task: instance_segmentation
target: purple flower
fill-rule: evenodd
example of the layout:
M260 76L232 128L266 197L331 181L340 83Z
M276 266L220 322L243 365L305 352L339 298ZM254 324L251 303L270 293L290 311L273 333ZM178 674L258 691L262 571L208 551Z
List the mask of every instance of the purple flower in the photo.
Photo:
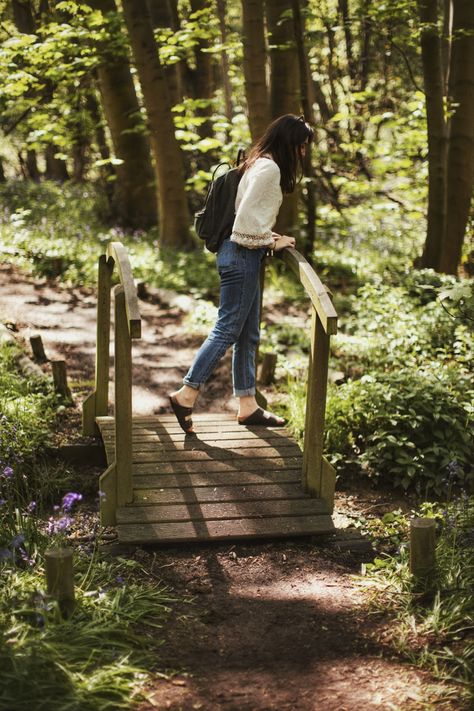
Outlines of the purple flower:
M6 502L6 500L4 499L0 499L0 507L4 505Z
M68 528L69 528L73 521L71 517L66 515L56 520L52 517L49 518L47 532L50 536L60 532L66 532Z
M3 470L3 476L8 479L12 477L13 475L13 470L10 466L6 466Z
M26 537L22 534L18 534L12 539L11 544L10 544L12 548L16 548L21 546L24 542Z
M36 510L37 506L37 505L36 501L32 501L28 504L27 508L27 512L30 513L32 513Z
M12 556L12 552L5 548L1 548L3 549L0 549L0 561L2 561L10 559Z
M116 577L116 582L120 584L124 584L125 582L125 578L123 576L119 575L117 576Z
M65 531L69 528L73 521L73 519L69 516L62 516L56 523L56 530L59 531Z
M62 508L64 512L70 512L76 502L80 502L82 499L82 495L78 493L70 492L63 497L62 502Z

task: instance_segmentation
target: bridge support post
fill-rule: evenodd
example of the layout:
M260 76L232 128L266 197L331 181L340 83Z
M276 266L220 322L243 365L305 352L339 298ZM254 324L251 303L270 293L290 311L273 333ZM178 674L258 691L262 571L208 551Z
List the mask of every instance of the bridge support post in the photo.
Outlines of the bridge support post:
M96 345L95 383L94 390L86 399L83 404L82 427L84 436L98 436L98 431L95 420L99 416L107 415L108 407L109 363L110 333L110 300L111 280L114 262L105 255L101 255L98 264L98 291Z
M132 373L131 336L128 323L124 288L121 284L114 288L115 312L115 444L116 492L116 501L118 507L133 501L132 468Z
M328 506L329 511L333 512L334 504L335 470L323 456L325 414L328 374L330 336L325 330L316 310L313 305L311 320L311 348L309 360L305 423L302 484L303 488L314 496L325 500Z

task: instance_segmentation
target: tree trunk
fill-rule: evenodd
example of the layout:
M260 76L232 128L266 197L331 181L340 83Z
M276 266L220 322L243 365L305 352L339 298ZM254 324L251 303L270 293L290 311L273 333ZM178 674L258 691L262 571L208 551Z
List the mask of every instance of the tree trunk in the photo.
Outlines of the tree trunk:
M40 181L40 172L38 167L36 151L32 149L28 149L26 156L26 165L29 176L33 181L38 182Z
M421 51L426 101L426 106L428 137L428 200L427 233L423 254L419 263L423 267L438 270L446 218L446 171L447 139L446 124L444 113L443 70L442 64L441 39L437 26L438 19L437 0L418 0L419 15L421 24Z
M267 0L267 11L268 29L271 35L270 41L273 47L270 51L271 79L270 102L271 117L274 118L287 113L299 114L301 109L300 104L300 77L294 30L293 16L287 15L288 5L287 0ZM284 197L276 225L276 232L293 234L298 227L298 195L297 190L292 194Z
M270 121L269 94L267 84L266 66L267 58L265 34L264 0L242 0L242 14L243 68L249 125L252 141L255 142L264 132Z
M214 80L214 72L213 55L205 51L210 47L209 38L200 38L194 50L196 69L190 71L191 84L192 88L192 95L195 99L204 100L205 105L196 108L196 115L204 119L203 123L197 128L199 134L201 138L211 137L213 134L213 127L211 119L213 111L212 102L215 87ZM200 13L207 10L209 4L208 0L190 0L192 13ZM200 25L204 21L200 19Z
M368 83L370 69L371 55L370 49L372 32L372 21L369 14L369 11L372 0L364 0L362 7L362 11L363 15L361 32L362 32L361 54L360 61L360 90L365 91L367 87Z
M175 32L179 30L180 26L176 3L169 0L148 0L148 6L153 28L167 28L171 29ZM164 67L164 71L170 97L171 104L174 106L182 102L184 92L183 69L185 65L184 59L174 64Z
M123 7L146 109L156 172L159 204L160 245L178 248L191 248L193 244L190 234L190 222L185 189L185 184L181 150L176 138L168 91L152 28L146 0L122 0Z
M356 75L355 69L355 65L353 53L353 42L351 24L351 20L349 14L348 0L338 0L338 6L342 21L344 33L345 41L346 55L348 71L350 77L353 83Z
M99 170L107 199L109 209L113 208L114 198L114 178L116 178L116 172L113 165L109 162L110 158L110 152L104 128L104 120L101 112L101 108L95 92L92 88L87 95L87 109L92 120L95 132L95 143L101 159L106 162ZM152 200L156 196L153 191Z
M125 52L110 51L105 47L98 49L102 60L97 70L97 74L102 103L116 158L122 162L116 168L115 201L120 223L135 228L147 228L157 223L157 206L153 167L151 161L149 139L143 133L140 109L132 76L130 72L129 59ZM117 13L116 0L89 0L89 4L105 16L110 13Z
M474 169L474 3L470 0L453 0L453 30L449 92L450 104L452 112L449 125L449 138L447 168L447 205L446 232L441 254L440 270L447 273L456 274L461 258L463 243L470 212L473 189Z
M304 42L305 28L300 6L300 0L292 0L292 4L295 38L298 56L301 98L302 107L305 119L315 128L315 117L313 108L314 102L314 94L308 55ZM305 154L304 167L304 174L307 179L306 186L306 203L307 215L306 236L303 252L305 256L311 264L316 237L316 211L315 178L312 162L312 150L309 146Z
M229 124L232 120L233 113L232 96L232 89L230 80L229 61L227 52L224 48L221 52L221 68L222 66L221 76L224 98L225 114ZM217 0L217 11L219 19L219 24L222 44L225 46L227 39L226 10L226 0Z
M55 154L60 153L60 149L55 144L46 145L45 156L46 165L45 176L47 179L62 183L69 179L69 175L66 163L66 161L61 158L57 158Z

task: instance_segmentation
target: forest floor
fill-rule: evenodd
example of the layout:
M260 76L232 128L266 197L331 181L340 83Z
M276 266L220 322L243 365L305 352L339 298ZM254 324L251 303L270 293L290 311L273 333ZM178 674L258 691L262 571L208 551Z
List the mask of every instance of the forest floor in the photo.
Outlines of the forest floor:
M328 711L417 710L458 711L467 708L458 700L455 687L441 684L428 672L406 663L389 644L391 618L372 611L369 597L354 576L371 557L370 545L351 544L349 534L336 537L264 542L124 549L113 543L104 546L104 553L135 556L149 573L164 582L177 597L170 615L165 618L159 634L165 638L157 668L167 676L154 678L140 711L156 709L218 711ZM61 442L79 441L80 404L93 379L95 350L95 294L82 288L70 289L28 277L14 267L0 264L0 320L26 342L32 334L40 333L49 359L65 359L76 403L62 421ZM151 301L140 301L144 335L134 348L134 410L142 414L167 410L167 392L177 387L203 337L187 334L182 310ZM346 484L336 494L335 526L348 531L357 517L375 511L379 514L398 508L408 511L412 502L390 492ZM234 412L235 406L230 395L229 358L224 360L201 397L199 409ZM89 482L97 477L98 470L87 466L82 473Z

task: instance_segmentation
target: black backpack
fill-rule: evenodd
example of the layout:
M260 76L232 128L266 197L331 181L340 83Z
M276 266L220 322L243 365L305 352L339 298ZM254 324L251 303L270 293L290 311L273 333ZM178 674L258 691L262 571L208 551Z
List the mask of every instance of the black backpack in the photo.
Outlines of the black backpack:
M207 250L216 253L224 240L230 236L235 218L235 203L239 182L241 177L238 167L233 168L227 163L221 163L215 168L207 193L204 206L201 210L195 213L194 227L197 234L205 243ZM215 179L216 172L224 165L228 166L228 170ZM237 167L240 161L241 152L239 151Z

